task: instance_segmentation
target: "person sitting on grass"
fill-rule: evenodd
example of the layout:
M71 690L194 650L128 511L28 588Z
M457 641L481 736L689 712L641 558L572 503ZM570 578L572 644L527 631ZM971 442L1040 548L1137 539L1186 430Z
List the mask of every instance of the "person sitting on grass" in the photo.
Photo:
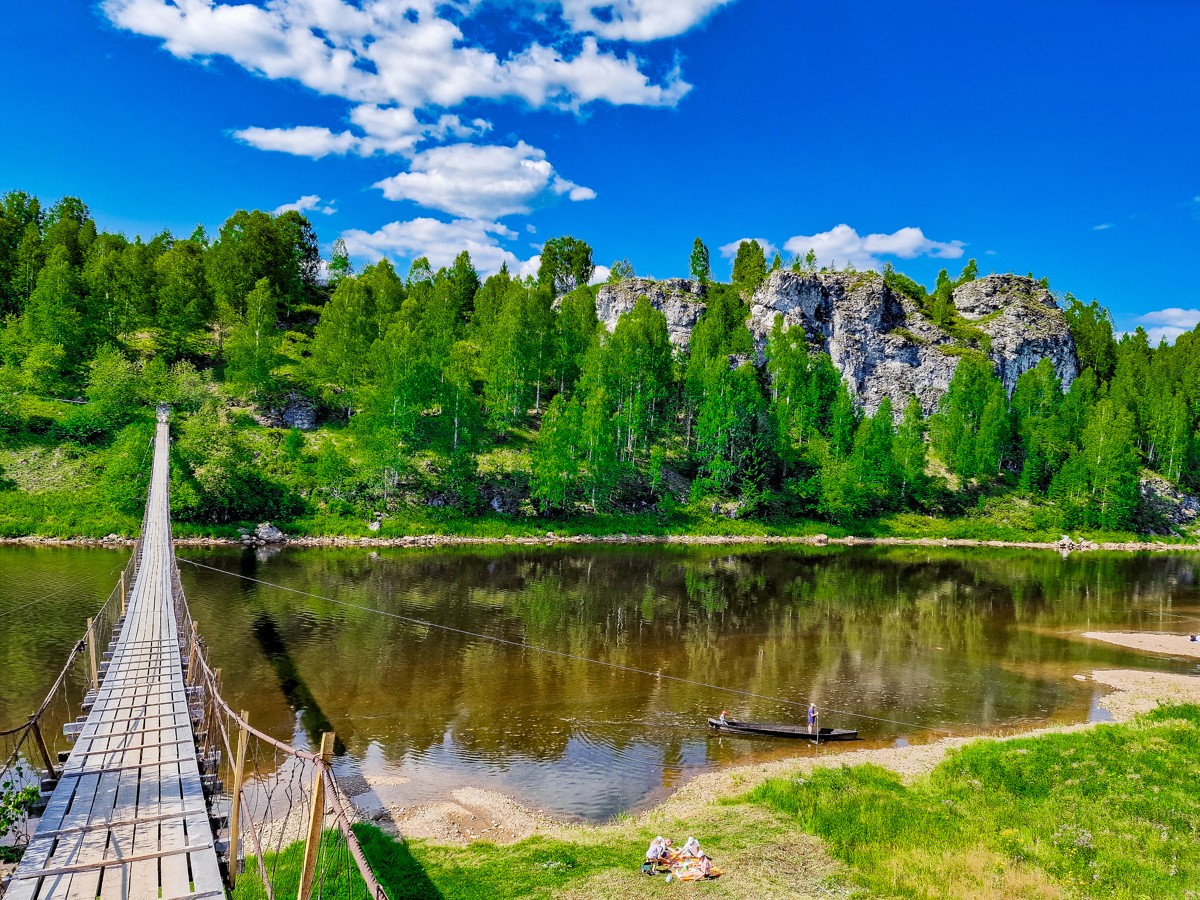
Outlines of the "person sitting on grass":
M646 861L659 865L668 865L675 859L676 853L673 848L671 839L658 836L652 840L646 853Z

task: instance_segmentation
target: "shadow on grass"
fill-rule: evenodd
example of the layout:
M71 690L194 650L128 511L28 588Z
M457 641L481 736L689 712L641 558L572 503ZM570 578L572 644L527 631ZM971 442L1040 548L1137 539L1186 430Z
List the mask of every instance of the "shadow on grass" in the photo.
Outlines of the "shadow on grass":
M370 825L358 824L353 827L373 871L391 900L440 900L443 896L411 854L407 845L389 837ZM341 832L328 828L323 834L313 884L313 894L325 900L374 900L360 874ZM277 853L265 853L263 863L276 898L289 898L297 895L304 852L304 842L295 842ZM248 857L232 895L234 900L266 900L267 896L256 857Z

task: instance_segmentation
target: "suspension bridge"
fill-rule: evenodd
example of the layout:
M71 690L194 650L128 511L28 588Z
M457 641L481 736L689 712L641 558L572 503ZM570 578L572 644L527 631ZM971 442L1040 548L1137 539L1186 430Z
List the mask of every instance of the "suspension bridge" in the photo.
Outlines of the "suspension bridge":
M329 733L316 753L292 747L250 727L246 712L235 713L220 696L220 671L208 667L204 644L189 614L179 577L172 541L169 490L169 410L158 408L152 473L141 535L119 585L85 633L41 708L19 729L10 730L11 752L0 771L11 782L14 772L34 770L46 804L3 894L4 900L194 900L223 897L234 887L248 855L256 859L256 895L273 899L278 889L304 900L333 889L341 896L387 898L372 874L351 828L352 814L331 773L333 735ZM52 755L42 725L78 662L87 691L76 718L62 727L73 748ZM287 845L304 841L303 857L295 871L279 865ZM108 651L97 653L103 638L110 638Z

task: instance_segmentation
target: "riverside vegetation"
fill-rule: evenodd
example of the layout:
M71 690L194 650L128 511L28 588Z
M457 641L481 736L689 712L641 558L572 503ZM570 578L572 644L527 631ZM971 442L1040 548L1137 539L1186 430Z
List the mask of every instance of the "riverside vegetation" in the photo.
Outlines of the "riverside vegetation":
M943 271L932 292L894 271L854 274L914 306L954 340L941 351L958 362L945 394L927 417L915 399L900 407L887 397L866 415L820 342L779 318L765 338L760 366L747 321L750 300L783 260L767 262L758 243L741 245L729 284L713 281L706 246L697 238L688 265L706 300L686 348L672 346L663 312L640 300L609 329L597 321L591 248L571 236L547 240L536 277L502 271L482 280L465 252L441 270L418 258L402 278L386 259L355 273L340 241L324 264L311 225L300 213L235 212L212 237L199 228L185 239L164 232L147 241L99 231L84 202L67 196L45 209L35 197L13 190L0 201L0 464L0 535L96 536L137 532L153 403L166 400L178 411L171 498L181 533L232 535L238 525L270 519L294 534L532 533L843 533L1054 540L1066 529L1094 536L1171 532L1176 527L1138 488L1146 475L1170 489L1200 487L1200 333L1154 348L1140 329L1116 341L1107 311L1067 296L1062 300L1081 374L1065 389L1048 359L1021 374L1009 395L987 355L987 337L955 310L954 291L979 277L973 261L954 279ZM789 268L818 275L812 253ZM612 267L614 280L634 275L623 260ZM898 328L895 340L925 340Z
M953 752L928 775L906 783L892 771L869 764L816 769L802 777L774 778L685 822L667 815L654 822L620 822L561 839L538 836L507 847L477 841L462 849L394 840L367 823L355 826L371 864L390 896L420 898L614 897L667 895L674 886L637 875L637 863L654 833L695 831L730 874L707 889L718 896L746 896L749 875L767 868L773 887L755 886L757 897L811 896L1088 898L1193 897L1200 880L1200 848L1194 838L1200 823L1200 799L1192 788L1200 742L1200 706L1163 706L1126 723L1005 741L979 740ZM302 845L295 844L267 862L298 876ZM234 896L238 898L260 897L252 861ZM346 896L361 895L362 886L340 885Z

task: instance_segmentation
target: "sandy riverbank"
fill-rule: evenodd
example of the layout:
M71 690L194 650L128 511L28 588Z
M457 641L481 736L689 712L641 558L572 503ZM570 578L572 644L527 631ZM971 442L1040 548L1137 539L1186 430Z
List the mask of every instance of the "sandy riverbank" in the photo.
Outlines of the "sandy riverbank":
M830 537L823 534L803 536L739 534L735 535L559 535L549 532L544 535L526 536L509 535L496 537L432 534L383 538L335 536L296 537L272 546L351 548L426 548L472 546L553 546L586 544L703 545L876 546L941 547L1049 550L1062 553L1100 551L1155 552L1200 552L1200 543L1169 542L1158 540L1096 542L1084 539L1049 542L937 538L870 537ZM30 536L0 538L0 545L129 547L136 542L132 539L110 535L103 538L57 538ZM265 546L260 542L214 537L176 538L177 547L243 547Z
M1189 634L1141 632L1085 632L1082 637L1141 651L1174 656L1183 656L1200 658L1200 641L1192 641Z
M923 745L830 753L817 757L803 757L725 769L696 776L656 808L613 825L591 826L558 822L496 792L473 788L456 789L448 799L410 807L389 808L373 817L383 829L415 839L427 839L435 843L463 846L475 840L509 844L536 834L573 841L632 835L647 829L666 831L675 823L686 822L699 833L703 822L719 815L719 801L742 794L769 778L801 775L815 768L870 763L891 769L907 780L930 773L945 757L948 750L979 740L980 736L946 738ZM1176 674L1127 670L1097 670L1087 677L1108 690L1099 703L1118 723L1163 703L1200 703L1200 678ZM1094 725L1084 724L1049 727L990 736L1000 740L1082 730Z

